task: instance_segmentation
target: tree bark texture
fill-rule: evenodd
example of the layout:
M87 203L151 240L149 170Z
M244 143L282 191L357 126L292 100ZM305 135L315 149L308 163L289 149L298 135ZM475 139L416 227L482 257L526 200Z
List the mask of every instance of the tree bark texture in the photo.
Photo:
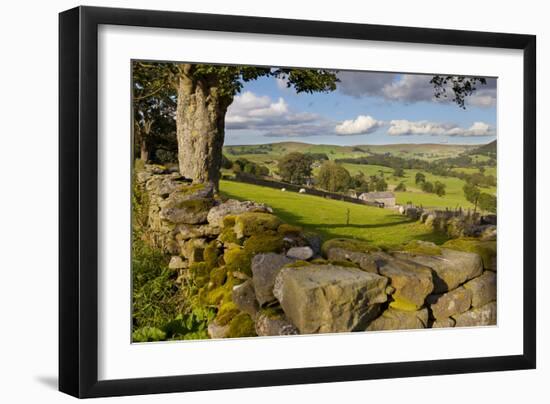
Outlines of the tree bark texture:
M221 97L215 81L210 83L208 79L194 79L191 74L192 65L184 65L179 80L177 96L177 111L176 118L179 168L182 176L190 179L195 183L212 183L217 192L220 176L220 171L222 159L222 150L224 139L225 116L229 103L227 97Z

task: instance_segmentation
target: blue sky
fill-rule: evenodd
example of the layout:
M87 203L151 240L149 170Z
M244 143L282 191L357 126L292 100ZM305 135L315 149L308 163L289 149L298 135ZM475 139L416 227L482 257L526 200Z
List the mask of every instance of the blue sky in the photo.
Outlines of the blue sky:
M284 80L267 77L247 83L229 108L226 118L226 145L253 144L293 141L321 144L351 145L364 144L417 143L483 144L496 139L496 79L488 79L487 86L478 85L477 91L466 99L466 110L462 109L448 99L436 100L433 96L433 89L430 83L431 76L422 75L366 72L338 72L337 90L329 93L296 94L292 88L286 88Z

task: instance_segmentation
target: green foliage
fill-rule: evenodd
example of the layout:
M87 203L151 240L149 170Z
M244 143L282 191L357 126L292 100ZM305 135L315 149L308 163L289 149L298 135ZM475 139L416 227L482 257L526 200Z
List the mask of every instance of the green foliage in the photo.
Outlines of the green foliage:
M426 181L426 178L424 174L420 172L417 172L415 176L415 183L418 184L422 183Z
M450 76L446 76L436 75L430 80L430 84L433 84L434 88L434 96L437 98L447 98L449 93L446 91L450 88L453 93L452 101L456 103L461 108L465 109L465 98L473 93L476 89L476 85L486 85L487 83L486 79L481 77Z
M383 177L381 176L371 176L370 178L369 185L369 189L372 191L381 192L386 191L388 187L387 183Z
M344 192L348 190L352 184L352 179L348 171L343 166L332 161L327 161L323 163L317 176L317 185L322 188L330 192Z
M496 196L485 193L480 193L478 200L479 205L480 209L486 211L494 213L496 213L497 207L497 200Z
M404 169L402 167L398 167L394 169L394 171L393 175L396 177L404 177Z
M135 330L132 334L132 340L135 342L150 342L161 341L166 340L166 332L160 329L155 327L146 326Z
M243 173L254 176L265 176L269 175L269 169L262 165L257 164L246 159L237 159L231 166L234 172L238 174L239 173Z
M426 181L421 183L421 187L422 191L429 193L433 193L434 191L434 185L432 182Z
M306 155L297 152L293 152L282 157L278 163L278 173L284 181L300 185L305 183L312 175L312 170L311 166L313 162L311 155Z
M434 185L434 189L433 192L439 196L441 197L441 196L445 195L446 191L445 192L446 185L443 183L439 181L435 181Z
M406 186L404 182L400 182L395 188L394 191L399 192L403 192L407 191L407 190Z
M222 154L222 160L221 167L225 169L231 169L233 165L233 163L230 159L225 156L225 154Z
M475 205L477 205L480 194L480 192L479 188L475 185L470 183L466 183L463 187L464 195L466 199L470 202Z

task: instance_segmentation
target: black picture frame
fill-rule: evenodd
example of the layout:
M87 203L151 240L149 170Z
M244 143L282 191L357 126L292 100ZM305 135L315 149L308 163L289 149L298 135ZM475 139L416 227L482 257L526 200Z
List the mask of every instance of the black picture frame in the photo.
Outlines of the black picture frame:
M159 11L86 7L78 7L59 14L59 314L59 391L81 398L299 384L511 370L536 368L536 361L536 101L536 36L527 35L312 21ZM523 300L523 355L473 358L289 369L99 381L97 375L98 365L98 134L98 28L99 24L234 32L413 43L518 49L523 51L524 65L523 114L524 167Z

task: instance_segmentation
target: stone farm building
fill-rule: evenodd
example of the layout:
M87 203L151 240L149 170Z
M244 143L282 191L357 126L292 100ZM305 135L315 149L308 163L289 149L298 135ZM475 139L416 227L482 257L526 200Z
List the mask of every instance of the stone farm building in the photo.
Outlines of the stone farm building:
M395 198L395 194L392 192L370 192L366 193L359 194L359 199L368 202L383 204L383 206L387 208L391 208L395 207L396 202Z

